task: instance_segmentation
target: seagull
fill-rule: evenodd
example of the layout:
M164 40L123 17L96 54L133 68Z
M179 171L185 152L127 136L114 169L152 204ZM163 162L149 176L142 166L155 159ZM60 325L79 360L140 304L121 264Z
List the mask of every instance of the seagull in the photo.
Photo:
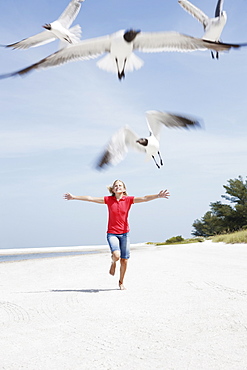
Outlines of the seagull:
M158 168L164 164L159 150L160 132L163 125L169 128L186 128L200 126L199 120L192 118L169 113L152 110L146 112L146 119L149 132L149 136L140 138L128 125L126 125L113 134L108 143L105 149L97 161L96 166L98 170L102 169L109 165L116 165L124 159L128 151L128 147L134 149L140 152L146 153L148 159L152 158ZM159 164L156 159L157 155L159 159Z
M0 45L8 48L19 49L26 49L46 44L58 39L67 44L74 44L79 42L81 33L81 26L77 25L71 28L69 28L77 16L80 10L81 6L81 2L84 2L84 0L72 0L64 11L58 19L51 23L44 25L45 31L15 43L7 45Z
M221 34L225 26L227 20L227 16L226 11L223 11L223 0L218 0L215 11L215 18L210 18L202 11L187 0L179 0L178 2L183 8L200 22L202 23L205 32L202 39L204 40L208 40L216 42L219 42ZM216 58L218 59L220 54L216 50ZM211 52L212 58L214 58L214 54L212 50Z
M11 77L19 75L22 76L31 71L60 65L70 61L83 60L95 58L105 53L107 54L97 64L99 68L111 72L117 73L119 80L125 77L125 71L131 71L139 69L143 65L143 61L132 52L136 50L144 52L159 52L174 51L185 52L197 50L204 50L208 49L218 51L226 51L232 48L238 48L247 44L229 44L218 42L207 41L199 38L196 38L175 32L155 32L147 33L131 29L126 31L122 30L110 35L84 40L67 48L64 48L37 62L26 68L10 73L0 75L0 79Z

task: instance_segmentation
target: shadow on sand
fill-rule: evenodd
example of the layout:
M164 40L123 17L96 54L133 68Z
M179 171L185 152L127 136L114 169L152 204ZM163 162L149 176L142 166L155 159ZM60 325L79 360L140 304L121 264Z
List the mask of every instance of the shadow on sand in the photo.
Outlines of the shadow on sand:
M97 293L101 292L114 291L119 290L119 288L114 288L116 289L86 289L72 290L74 289L68 290L51 290L51 292L56 292L61 293L66 292L70 292L87 293Z

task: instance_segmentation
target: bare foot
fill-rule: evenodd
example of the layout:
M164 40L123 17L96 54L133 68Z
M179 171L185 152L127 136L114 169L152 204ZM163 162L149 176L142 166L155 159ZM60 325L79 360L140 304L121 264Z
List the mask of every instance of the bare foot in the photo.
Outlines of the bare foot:
M109 272L109 275L110 273L113 277L115 275L116 263L117 262L112 262L111 265Z
M122 282L119 280L119 286L120 290L126 290L126 289Z

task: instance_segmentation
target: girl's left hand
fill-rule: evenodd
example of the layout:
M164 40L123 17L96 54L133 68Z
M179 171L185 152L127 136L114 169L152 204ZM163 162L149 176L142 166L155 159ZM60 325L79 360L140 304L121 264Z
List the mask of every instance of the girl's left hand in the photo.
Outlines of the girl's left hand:
M168 198L170 195L168 191L166 190L161 190L158 195L158 198Z

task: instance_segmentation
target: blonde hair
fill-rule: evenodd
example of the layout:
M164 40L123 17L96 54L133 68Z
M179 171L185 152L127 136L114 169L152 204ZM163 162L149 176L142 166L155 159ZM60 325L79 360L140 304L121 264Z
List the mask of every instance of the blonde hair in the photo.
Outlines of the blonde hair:
M118 180L118 179L114 181L112 185L107 187L112 196L115 196L115 193L113 191L114 185L115 187L116 182L118 182L118 181L122 183L125 190L123 193L123 195L127 196L127 193L125 184L122 180Z

